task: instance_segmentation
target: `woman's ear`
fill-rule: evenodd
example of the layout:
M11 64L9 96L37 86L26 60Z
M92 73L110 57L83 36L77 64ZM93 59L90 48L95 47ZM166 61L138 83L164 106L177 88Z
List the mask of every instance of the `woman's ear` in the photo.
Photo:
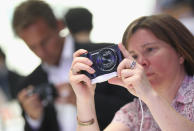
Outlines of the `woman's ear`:
M184 57L183 56L179 56L179 63L182 64L184 63Z

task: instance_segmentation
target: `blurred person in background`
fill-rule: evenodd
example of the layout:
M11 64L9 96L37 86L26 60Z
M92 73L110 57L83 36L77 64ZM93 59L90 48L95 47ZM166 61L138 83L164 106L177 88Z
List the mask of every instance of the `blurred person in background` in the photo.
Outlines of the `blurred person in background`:
M91 12L87 9L82 7L77 7L75 8L70 8L67 12L64 17L64 23L67 27L69 30L75 41L81 44L91 43L90 36L91 31L93 27L93 23L92 22L93 16Z
M60 37L59 33L64 27L61 22L57 20L52 11L49 5L43 1L39 0L32 0L30 1L25 1L16 7L13 17L12 25L16 36L20 37L33 52L41 59L41 63L31 74L27 76L23 82L19 85L22 89L18 94L18 98L24 111L23 114L25 121L25 131L74 131L76 127L76 123L75 96L69 83L68 75L71 65L73 58L73 52L81 48L86 49L90 51L104 47L112 44L105 43L93 44L78 44L70 34L64 37ZM97 83L97 87L95 99L96 110L99 124L102 131L110 122L114 115L115 111L119 109L123 105L130 101L132 101L134 97L127 92L128 91L119 86L110 85L106 82L98 84ZM40 84L45 82L53 85L58 92L58 96L53 103L45 105L41 101L37 94L32 92L37 89ZM116 100L119 104L115 105L114 103ZM121 91L123 95L120 96ZM71 105L73 106L66 106Z
M9 68L6 63L7 55L4 51L3 48L0 48L0 130L3 131L8 130L14 127L15 130L18 131L18 128L22 127L23 121L21 121L21 115L17 112L20 112L20 107L18 105L17 96L18 86L17 86L19 82L23 80L24 77L15 71L14 71L10 69ZM19 125L14 125L16 123ZM17 108L18 106L19 108Z
M23 76L22 76L18 73L14 71L9 70L6 64L6 55L2 49L0 47L0 88L3 94L4 94L7 101L14 100L17 98L17 84L22 80Z
M194 0L156 0L155 11L153 12L158 13L165 13L170 15L180 20L192 33L194 36L194 23L193 25L194 21Z

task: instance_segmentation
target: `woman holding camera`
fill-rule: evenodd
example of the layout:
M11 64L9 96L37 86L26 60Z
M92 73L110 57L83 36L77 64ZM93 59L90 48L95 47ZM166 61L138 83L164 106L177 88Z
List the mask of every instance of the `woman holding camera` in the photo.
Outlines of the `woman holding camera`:
M127 28L123 36L122 44L119 44L119 48L125 57L119 65L117 71L118 76L110 79L109 83L123 86L125 88L131 93L139 98L121 108L116 114L109 126L104 130L109 131L127 131L132 130L136 131L139 130L154 131L158 130L181 131L189 131L194 130L194 52L194 40L192 34L178 21L174 18L168 15L153 15L139 18L130 24ZM99 129L96 117L94 100L95 86L91 84L91 80L85 75L80 73L82 69L92 74L96 71L91 68L92 63L89 59L79 56L88 51L81 49L74 53L74 58L69 76L70 76L70 81L76 95L77 101L77 115L78 125L77 129L80 131L99 131Z

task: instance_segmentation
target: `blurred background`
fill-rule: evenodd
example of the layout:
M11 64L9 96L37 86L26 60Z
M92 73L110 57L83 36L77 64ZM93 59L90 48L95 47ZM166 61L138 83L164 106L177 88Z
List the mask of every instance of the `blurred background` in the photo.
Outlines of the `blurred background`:
M80 6L88 8L93 14L93 23L94 27L91 33L91 40L95 42L108 42L119 43L121 40L124 31L127 26L131 21L140 16L144 15L148 15L152 13L155 2L155 0L134 0L136 1L128 0L121 0L123 1L115 0L105 0L107 1L99 0L45 0L51 5L56 14L57 18L63 18L64 15L68 8L73 7ZM28 48L19 38L15 37L12 30L11 25L12 16L14 8L24 0L11 0L7 1L3 1L0 5L0 16L1 20L0 29L0 45L5 52L7 57L6 62L9 68L23 75L28 75L36 67L37 67L40 61Z
M190 29L194 32L194 27L192 23L194 23L193 10L193 5L191 8L186 5L181 3L182 0L107 0L47 0L43 0L50 4L54 11L58 19L62 19L69 8L74 7L85 7L89 9L93 15L93 28L91 34L91 40L94 42L102 42L117 43L121 42L122 36L125 29L133 20L141 16L157 13L163 12L168 13L176 17L182 21ZM11 25L12 17L14 8L24 0L11 0L7 1L0 1L0 46L6 54L6 63L9 69L14 71L24 76L30 74L40 63L39 58L35 56L33 52L30 51L23 41L16 37L13 33ZM23 131L23 120L21 117L21 110L19 104L15 101L4 104L3 108L1 105L2 97L1 99L2 94L0 94L0 131ZM178 2L179 5L174 6L171 2ZM192 0L183 0L184 1L194 1Z

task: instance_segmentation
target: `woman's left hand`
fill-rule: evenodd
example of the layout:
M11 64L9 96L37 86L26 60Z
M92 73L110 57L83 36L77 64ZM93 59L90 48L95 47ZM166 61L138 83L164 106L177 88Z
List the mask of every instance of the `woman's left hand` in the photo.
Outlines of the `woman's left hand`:
M115 77L107 81L110 82L108 83L119 85L125 87L129 92L138 97L145 102L146 101L149 94L149 93L154 90L151 88L151 84L150 84L144 71L144 68L133 59L125 48L122 44L120 44L118 45L125 58L122 61L119 65L117 69L118 77Z

